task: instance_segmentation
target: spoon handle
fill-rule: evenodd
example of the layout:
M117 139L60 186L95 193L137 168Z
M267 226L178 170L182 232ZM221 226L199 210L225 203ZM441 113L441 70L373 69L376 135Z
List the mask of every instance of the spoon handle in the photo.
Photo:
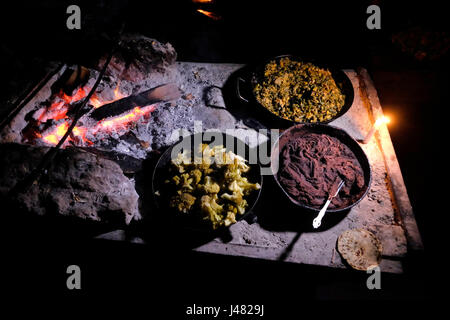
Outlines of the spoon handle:
M317 229L319 227L320 227L322 219L323 218L328 207L331 202L332 199L329 198L326 202L324 206L323 206L318 215L313 221L313 227Z

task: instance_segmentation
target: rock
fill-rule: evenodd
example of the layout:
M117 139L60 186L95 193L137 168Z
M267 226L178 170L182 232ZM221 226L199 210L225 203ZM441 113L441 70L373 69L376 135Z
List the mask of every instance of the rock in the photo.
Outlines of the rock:
M38 183L33 184L26 192L14 196L13 202L20 204L25 211L39 215L54 215L73 216L88 220L96 221L128 223L133 219L139 220L140 216L138 209L138 195L135 190L134 185L123 173L119 165L112 161L103 158L97 155L74 148L66 148L58 153L48 169L48 173L42 176ZM6 196L9 190L19 181L26 177L50 148L44 147L36 147L10 143L0 145L0 196Z
M131 34L124 34L121 38L121 42L112 59L108 67L107 73L115 78L137 82L144 80L149 75L153 73L164 73L175 64L177 55L175 50L170 43L163 44L156 40L141 35ZM104 56L99 62L99 67L103 66L105 60Z

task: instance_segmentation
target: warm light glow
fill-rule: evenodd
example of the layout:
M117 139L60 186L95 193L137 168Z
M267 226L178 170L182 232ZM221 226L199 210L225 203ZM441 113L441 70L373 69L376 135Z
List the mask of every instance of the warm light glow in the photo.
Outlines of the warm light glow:
M57 127L56 132L57 136L62 137L67 131L69 126L70 125L66 122L62 124Z
M76 136L80 137L80 138L84 139L85 135L86 135L87 129L83 127L79 127L75 126L72 131L72 133Z
M45 135L42 139L46 142L55 146L64 135L67 131L69 127L69 123L65 122L56 127L53 132L50 133Z
M70 120L67 115L71 103L76 102L86 97L90 89L86 87L77 89L73 96L68 96L62 91L56 94L57 100L53 103L39 116L38 120L42 123L48 120L58 120L65 119L59 124L52 129L47 130L44 134L36 131L35 136L50 145L57 145L68 129L70 125ZM128 126L137 121L143 117L147 117L156 109L154 105L142 107L136 107L129 113L110 119L101 121L94 127L87 127L75 126L72 131L70 136L68 137L68 141L73 141L77 144L82 143L92 144L94 143L86 138L87 134L94 135L99 132L111 132L115 130L126 130ZM104 105L126 97L120 90L120 82L113 91L114 96L112 100L104 100L95 94L90 98L89 102L95 109Z
M212 12L200 9L197 9L197 12L201 13L215 20L218 20L222 18L218 15Z
M72 131L72 134L76 137L78 137L82 141L91 145L93 144L93 142L87 139L86 136L88 129L84 127L81 127L75 126Z
M126 96L124 95L120 92L120 82L119 82L116 87L114 91L114 96L115 100L113 101L124 98Z
M378 118L375 123L375 127L377 127L377 128L383 124L387 124L390 123L390 118L386 116L381 116L383 117Z
M56 115L52 117L52 119L57 120L59 120L65 118L67 113L68 109L65 107L64 102L61 101L61 102L54 104L50 107L50 111L58 112L57 113Z
M49 119L59 120L65 118L67 113L68 109L64 101L60 100L53 103L52 103L50 107L43 112L41 114L37 119L41 122L45 122Z
M98 129L106 129L110 130L114 128L122 126L127 125L132 122L135 122L143 116L155 110L155 106L152 105L141 109L140 107L135 107L132 112L126 114L122 116L107 120L100 121L98 125Z
M123 98L127 96L123 94L120 91L120 84L119 82L114 90L114 98L111 100L106 100L102 101L98 98L96 94L95 95L94 93L89 101L90 104L96 109L103 105L114 102L115 101Z
M133 111L133 112L124 115L113 119L111 120L106 120L102 122L101 121L101 126L105 128L110 128L117 124L127 123L128 122L133 120L137 117L142 113L139 107L135 107Z
M213 0L192 0L193 3L204 3L202 4L207 3L212 3L215 1Z
M94 93L89 101L89 102L95 109L98 108L104 104L104 102L101 102L97 97Z
M52 133L52 135L48 135L42 138L46 143L50 144L55 145L57 144L59 140L58 139L55 134L54 136Z
M87 96L87 94L90 89L86 87L81 88L81 86L73 96L69 96L63 92L62 93L62 97L67 104L71 104L71 103L79 101Z

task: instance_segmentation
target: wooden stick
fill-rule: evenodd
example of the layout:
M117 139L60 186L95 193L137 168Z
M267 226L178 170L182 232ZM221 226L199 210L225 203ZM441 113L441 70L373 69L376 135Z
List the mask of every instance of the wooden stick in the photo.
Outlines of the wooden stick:
M37 85L29 92L27 92L25 96L18 99L19 103L13 106L8 112L0 121L0 131L2 131L14 118L28 103L44 86L44 85L48 83L53 76L61 70L64 64L60 63L58 67L47 73L45 77L39 81Z
M50 149L43 157L38 165L30 174L20 181L9 191L8 195L11 196L17 193L23 192L27 190L34 182L38 180L44 170L46 169L53 159L58 151L72 131L78 121L85 112L84 107L94 93L102 79L111 60L113 55L113 53L120 42L118 41L109 54L107 59L104 64L94 85L90 91L81 104L77 105L75 115L73 120L67 131L55 147ZM123 24L121 30L119 33L119 39L124 27Z
M126 97L108 104L106 104L94 110L89 116L98 121L109 117L113 117L129 111L137 107L144 107L159 102L176 100L181 96L181 92L175 84L169 83L145 91L137 94Z

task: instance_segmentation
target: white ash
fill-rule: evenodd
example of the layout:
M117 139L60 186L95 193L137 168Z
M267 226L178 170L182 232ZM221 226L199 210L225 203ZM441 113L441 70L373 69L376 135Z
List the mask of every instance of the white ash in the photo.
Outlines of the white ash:
M193 125L194 121L192 113L192 108L180 105L173 106L169 104L160 104L152 113L149 122L146 124L141 126L137 126L132 131L136 136L139 139L150 143L151 149L158 149L169 146L172 142L171 138L175 130L180 129L185 129L189 131L193 131Z

